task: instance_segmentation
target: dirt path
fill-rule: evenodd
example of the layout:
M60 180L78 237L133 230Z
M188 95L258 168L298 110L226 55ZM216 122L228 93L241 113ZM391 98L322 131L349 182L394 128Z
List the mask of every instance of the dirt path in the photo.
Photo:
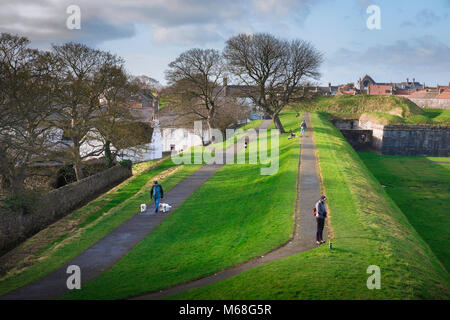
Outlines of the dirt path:
M161 223L169 214L157 213L151 213L154 208L151 204L146 213L142 214L139 213L123 223L99 241L68 262L63 266L38 281L21 288L0 298L10 300L56 299L69 291L66 284L67 279L69 276L66 272L68 266L73 265L79 266L81 270L81 277L82 285L91 281L110 268L132 249ZM165 199L168 199L172 208L171 212L177 208L192 194L224 165L205 165L175 186L165 194ZM265 129L270 125L271 121L267 120L260 125L259 129Z
M158 299L201 287L212 284L231 277L258 266L317 247L315 243L316 222L311 210L320 196L319 170L318 163L316 156L316 147L312 135L312 129L309 113L305 113L304 117L307 123L308 129L301 141L301 147L297 185L297 196L295 212L295 219L294 232L291 240L280 247L264 255L257 257L237 266L226 269L215 274L159 291L132 298L132 299L147 300ZM324 229L324 239L326 239L326 232Z

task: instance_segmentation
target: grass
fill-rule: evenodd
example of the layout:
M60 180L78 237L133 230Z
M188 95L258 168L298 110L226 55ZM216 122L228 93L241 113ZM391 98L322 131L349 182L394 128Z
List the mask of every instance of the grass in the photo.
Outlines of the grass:
M38 261L29 267L21 270L13 270L0 278L0 296L41 278L55 270L102 238L126 220L130 218L139 211L140 203L149 202L149 191L154 178L159 178L167 191L186 177L202 166L200 165L180 166L176 167L170 158L165 160L157 167L149 170L145 170L140 174L129 179L111 192L97 199L66 217L65 223L70 224L74 221L77 226L81 221L82 227L72 232L64 234L53 242L33 258ZM52 232L51 227L43 232Z
M431 118L434 123L439 124L450 124L450 110L448 109L423 109L429 118Z
M246 130L251 129L256 129L261 125L264 120L258 119L260 120L253 120L249 122L243 126L238 129Z
M387 186L386 191L401 209L418 232L422 236L445 267L450 271L450 235L448 231L450 227L450 216L448 210L450 206L450 158L415 157L389 156L378 155L370 152L360 152L359 155L369 169L373 173L380 183ZM438 163L439 161L448 163Z
M270 250L288 240L293 229L293 215L296 197L297 172L299 156L299 139L288 140L288 135L282 135L280 139L280 149L279 170L277 174L266 176L260 174L261 164L225 165L166 219L148 236L107 272L86 285L80 291L68 293L64 299L118 299L153 291L200 277L240 263ZM297 129L296 121L291 121L292 117L287 116L282 118L288 128ZM247 151L251 150L252 141ZM278 203L284 203L282 208Z
M375 112L396 114L401 117L408 117L412 115L422 115L424 114L423 110L414 103L404 97L396 96L379 96L357 95L355 96L321 97L309 100L293 105L292 107L297 110L310 111L319 111L331 113L355 114L370 113Z
M321 112L329 118L354 119L359 118L362 116L380 124L387 125L441 125L450 124L450 110L438 109L422 109L408 99L398 96L379 96L358 95L354 96L321 97L304 101L291 106L294 110L313 111L317 111Z
M175 299L449 299L449 276L429 247L411 225L403 213L380 185L338 130L323 117L313 113L312 118L323 180L330 210L330 217L333 230L333 251L324 246L269 263L220 282L171 297ZM369 290L365 284L369 276L366 272L369 265L378 265L381 270L381 290Z

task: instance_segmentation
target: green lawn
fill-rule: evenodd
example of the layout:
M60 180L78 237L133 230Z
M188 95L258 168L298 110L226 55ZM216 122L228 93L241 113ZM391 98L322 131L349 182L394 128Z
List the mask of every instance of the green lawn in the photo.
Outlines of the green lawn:
M234 265L266 252L288 240L293 230L293 215L296 198L296 189L299 154L299 139L287 140L288 135L283 135L280 139L280 149L279 170L277 174L266 176L260 174L261 164L226 165L212 177L130 252L108 271L78 291L69 293L64 299L114 299L123 298L156 290L204 276ZM295 117L283 116L282 120L288 128L297 129ZM250 152L251 144L246 152ZM284 204L281 208L279 202Z
M449 276L429 247L411 225L403 213L380 185L338 130L324 118L313 113L312 118L326 195L329 201L331 223L333 230L333 251L324 246L258 267L221 282L171 297L179 299L449 299ZM378 265L381 270L381 290L369 290L365 284L369 276L366 272L369 265Z
M417 231L427 242L436 255L448 270L450 270L450 215L449 211L450 205L450 158L385 156L367 152L359 152L360 156L368 168L375 176L381 184L388 186L385 190L400 208Z
M423 109L429 118L431 118L434 123L439 124L450 124L450 110L448 109L431 109L425 108Z
M169 170L176 169L170 157L154 169L144 171L129 179L112 192L98 198L82 208L73 212L65 221L69 224L71 220L82 220L80 227L77 232L62 236L35 257L39 262L19 272L11 272L0 278L0 296L39 279L50 273L89 247L139 211L140 203L149 202L149 191L154 177L159 176L167 192L175 185L201 167L201 165L180 166L174 173L164 178L160 176Z

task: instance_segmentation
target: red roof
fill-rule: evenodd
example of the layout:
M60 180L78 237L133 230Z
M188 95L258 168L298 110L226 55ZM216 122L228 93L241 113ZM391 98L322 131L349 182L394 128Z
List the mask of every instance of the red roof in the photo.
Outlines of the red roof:
M450 91L444 91L446 92L441 92L443 93L439 94L437 98L440 99L450 99Z
M424 90L419 90L421 91L418 91L411 93L409 97L411 98L426 99L430 99L437 98L438 93L436 92Z

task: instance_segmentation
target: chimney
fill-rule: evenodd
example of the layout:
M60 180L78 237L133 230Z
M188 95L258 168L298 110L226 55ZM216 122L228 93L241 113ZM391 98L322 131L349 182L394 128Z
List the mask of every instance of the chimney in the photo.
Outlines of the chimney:
M409 78L406 78L406 83L409 84Z
M330 94L332 93L331 84L329 81L328 86L328 90Z
M415 78L413 78L413 84L415 84Z

